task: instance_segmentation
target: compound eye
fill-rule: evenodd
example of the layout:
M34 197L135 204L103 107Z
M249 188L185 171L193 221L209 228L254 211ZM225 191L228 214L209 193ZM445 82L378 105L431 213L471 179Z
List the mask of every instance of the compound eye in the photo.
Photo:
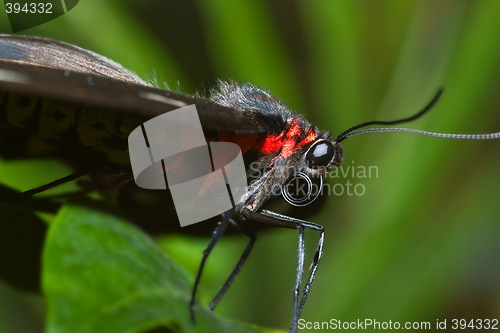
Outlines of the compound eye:
M329 165L333 161L335 154L335 149L333 145L330 141L325 141L323 140L316 143L310 147L306 154L305 158L307 165L311 168L325 167Z

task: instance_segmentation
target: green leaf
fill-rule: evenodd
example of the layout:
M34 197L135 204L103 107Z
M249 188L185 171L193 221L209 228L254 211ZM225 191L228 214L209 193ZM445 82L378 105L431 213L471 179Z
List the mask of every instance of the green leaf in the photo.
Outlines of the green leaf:
M68 332L104 332L108 333L141 332L160 327L183 332L257 332L253 329L221 319L201 305L196 307L196 325L191 324L188 308L193 278L185 272L174 262L147 236L138 229L109 214L75 206L65 206L50 226L43 254L43 287L49 308L46 329L47 333Z

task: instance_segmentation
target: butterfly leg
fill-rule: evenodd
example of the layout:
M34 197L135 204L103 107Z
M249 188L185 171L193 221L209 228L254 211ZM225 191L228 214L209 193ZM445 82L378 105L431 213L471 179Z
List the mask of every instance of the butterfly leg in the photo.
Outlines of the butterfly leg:
M0 198L0 201L12 201L21 200L30 197L47 190L69 182L79 178L92 172L98 168L96 167L88 167L75 172L75 173L69 175L58 179L46 184L33 189L28 190L11 196L10 197Z
M232 213L232 210L222 214L221 220L217 225L213 232L209 243L203 252L203 254L198 270L195 280L190 301L189 308L191 319L194 324L195 321L194 308L196 297L197 290L201 279L202 274L206 261L216 244L220 239L223 235L227 228L230 222Z
M209 305L209 309L213 310L231 285L234 280L244 264L250 253L255 242L256 238L255 234L251 231L245 228L231 218L229 222L244 234L249 237L249 240L235 267L226 281Z
M298 260L294 293L294 302L293 321L290 330L293 333L297 332L297 326L303 307L305 304L313 281L323 252L324 242L324 229L321 225L287 216L270 211L264 210L259 212L255 212L248 210L243 210L242 214L249 219L266 224L298 230ZM315 254L312 262L310 266L310 274L302 292L302 297L299 301L301 290L302 278L304 267L305 248L304 247L304 230L307 228L319 232L320 236Z

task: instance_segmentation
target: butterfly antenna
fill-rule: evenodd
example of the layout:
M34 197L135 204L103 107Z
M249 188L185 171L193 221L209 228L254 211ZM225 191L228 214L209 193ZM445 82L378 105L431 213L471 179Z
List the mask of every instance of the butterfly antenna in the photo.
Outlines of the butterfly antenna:
M368 121L354 126L341 133L335 140L338 143L344 140L348 137L355 135L357 135L352 133L362 134L357 130L364 127L375 125L392 125L410 122L417 119L421 117L433 108L440 98L442 94L444 89L440 88L431 101L421 110L412 116L401 119L394 120L388 121ZM375 132L374 130L369 132Z

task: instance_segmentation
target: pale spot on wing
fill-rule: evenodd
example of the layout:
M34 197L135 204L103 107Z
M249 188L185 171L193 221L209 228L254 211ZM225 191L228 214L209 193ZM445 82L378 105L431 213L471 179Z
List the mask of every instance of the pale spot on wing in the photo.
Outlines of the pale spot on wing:
M0 81L4 81L16 83L26 84L30 81L29 80L28 76L24 75L23 74L16 71L13 71L0 69Z
M181 107L187 106L188 104L184 102L161 95L149 92L139 92L138 95L143 98L150 100L151 100L176 106Z

